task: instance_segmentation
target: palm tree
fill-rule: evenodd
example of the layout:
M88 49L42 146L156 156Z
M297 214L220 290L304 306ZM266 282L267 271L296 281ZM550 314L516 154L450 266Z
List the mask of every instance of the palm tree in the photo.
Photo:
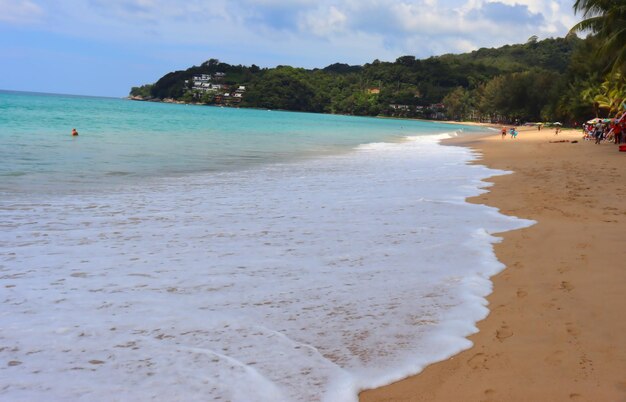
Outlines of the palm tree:
M599 108L608 110L609 115L614 114L616 115L623 107L625 101L626 89L626 84L620 73L615 73L607 78L600 87L599 93L595 95L594 99L597 103Z
M582 12L584 20L575 25L569 32L589 31L595 34L602 40L602 44L599 50L604 55L608 57L610 61L609 68L614 72L620 71L626 73L626 5L623 0L575 0L574 9L575 13Z
M596 99L600 95L600 90L595 83L597 80L593 80L584 84L585 89L580 92L580 98L585 102L593 105L593 109L596 117L599 117L599 105Z

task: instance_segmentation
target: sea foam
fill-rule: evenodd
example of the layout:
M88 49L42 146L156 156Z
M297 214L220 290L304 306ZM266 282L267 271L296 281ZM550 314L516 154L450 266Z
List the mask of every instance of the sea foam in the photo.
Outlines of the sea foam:
M379 386L420 371L425 365L448 357L472 345L465 337L476 331L475 323L488 314L485 296L491 292L490 277L504 268L493 254L494 233L524 227L532 222L501 215L495 208L464 202L467 197L486 192L484 178L503 173L467 163L476 156L468 149L438 145L439 136L419 136L400 143L363 144L353 152L294 163L268 165L255 169L155 180L110 192L39 198L18 195L0 201L0 274L3 283L0 337L0 400L110 400L355 401L359 390Z

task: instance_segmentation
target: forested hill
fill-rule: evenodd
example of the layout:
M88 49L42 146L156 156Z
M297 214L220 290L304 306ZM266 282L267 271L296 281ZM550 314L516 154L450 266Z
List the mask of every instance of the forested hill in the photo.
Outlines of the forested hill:
M495 49L483 49L459 55L449 54L420 60L412 56L403 56L392 62L374 61L363 66L353 66L337 63L321 69L308 69L280 66L273 68L260 68L256 66L231 65L211 59L199 66L166 74L154 84L132 88L131 95L138 98L162 100L169 98L177 101L299 111L364 115L380 115L435 118L462 118L478 120L561 120L572 121L592 112L589 103L572 101L570 94L579 99L580 85L597 84L598 76L593 70L598 68L590 55L594 47L593 38L580 39L573 34L565 38L539 40L533 36L526 44L509 45Z

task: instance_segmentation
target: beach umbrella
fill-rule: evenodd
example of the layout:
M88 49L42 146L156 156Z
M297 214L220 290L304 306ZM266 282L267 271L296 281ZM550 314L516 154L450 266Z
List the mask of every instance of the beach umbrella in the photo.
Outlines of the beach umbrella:
M593 118L595 119L592 119L588 121L587 120L587 124L594 124L598 123L601 119L597 118Z
M562 123L558 122L554 122L553 125L562 125Z

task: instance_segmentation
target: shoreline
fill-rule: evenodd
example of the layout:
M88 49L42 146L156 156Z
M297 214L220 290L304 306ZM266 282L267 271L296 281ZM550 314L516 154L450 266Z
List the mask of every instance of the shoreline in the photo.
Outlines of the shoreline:
M172 104L202 106L227 107L240 109L261 110L301 113L307 113L327 115L332 115L358 117L363 117L381 119L403 120L412 121L419 121L455 125L459 125L489 127L497 129L500 124L487 123L468 121L444 120L432 119L413 117L404 117L380 115L363 115L321 112L312 112L283 109L271 109L252 107L241 107L240 105L220 104L209 104L197 102L189 102L181 101L171 98L146 98L139 96L128 95L120 99L142 102Z
M469 337L472 347L446 360L428 366L420 373L390 385L362 392L359 396L361 402L384 401L523 401L536 400L565 401L625 401L626 395L626 350L621 339L626 331L626 325L621 308L626 305L626 238L624 228L626 224L626 155L619 152L614 144L595 144L583 140L579 130L564 130L557 137L551 129L520 128L518 139L501 139L499 133L474 136L462 136L443 141L447 145L470 147L481 154L473 163L514 173L485 180L494 184L487 192L467 201L497 207L504 214L537 221L534 226L499 234L503 241L494 245L495 253L507 269L491 278L495 291L487 298L491 314L477 324L480 332Z

